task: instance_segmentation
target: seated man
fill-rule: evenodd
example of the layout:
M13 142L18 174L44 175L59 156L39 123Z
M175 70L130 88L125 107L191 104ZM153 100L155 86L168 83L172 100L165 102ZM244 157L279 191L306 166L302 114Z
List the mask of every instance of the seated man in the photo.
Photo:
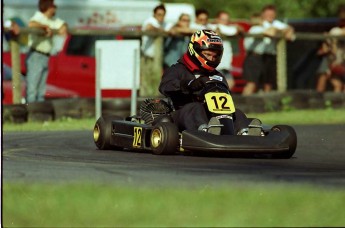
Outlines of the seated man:
M193 34L190 41L187 52L179 59L177 63L166 69L163 75L159 88L160 92L171 99L176 110L172 114L173 121L177 124L179 131L188 130L204 130L214 134L220 134L221 129L220 121L215 117L210 118L206 110L202 100L198 99L198 92L203 89L207 81L210 80L209 76L217 75L228 88L227 81L223 75L215 69L221 61L223 52L223 43L218 34L211 30L200 30ZM240 110L236 110L234 115L235 131L236 133L243 128L247 128L250 121ZM208 127L211 125L215 127Z

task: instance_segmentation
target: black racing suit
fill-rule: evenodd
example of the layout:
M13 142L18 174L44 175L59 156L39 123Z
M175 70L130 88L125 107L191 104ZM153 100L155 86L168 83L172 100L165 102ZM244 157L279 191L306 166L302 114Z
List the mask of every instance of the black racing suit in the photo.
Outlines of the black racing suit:
M178 62L165 70L159 88L159 90L162 94L171 99L176 110L171 114L175 124L177 124L179 131L188 130L197 130L200 125L207 124L210 118L207 113L204 105L198 96L197 93L190 91L187 85L191 80L196 79L196 75L208 76L217 75L223 77L224 84L228 85L224 76L219 72L215 70L210 72L199 68L189 57L186 53L178 61ZM248 126L248 121L245 115L241 112L236 110L235 117L236 118L242 121L235 121L235 131ZM237 128L236 126L236 122L241 122Z

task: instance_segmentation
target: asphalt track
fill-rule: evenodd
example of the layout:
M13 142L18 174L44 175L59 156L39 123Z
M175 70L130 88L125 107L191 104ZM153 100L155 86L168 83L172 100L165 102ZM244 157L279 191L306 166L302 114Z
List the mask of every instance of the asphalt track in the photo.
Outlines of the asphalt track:
M2 169L3 182L10 182L23 181L31 183L81 182L126 184L155 186L160 185L170 185L174 186L187 185L223 184L242 183L269 183L308 184L320 186L341 188L345 188L345 125L323 125L321 126L294 126L298 137L298 145L295 155L290 159L278 159L230 156L220 157L175 155L171 156L157 156L149 153L122 151L101 151L96 148L93 142L92 131L52 132L20 132L3 134Z

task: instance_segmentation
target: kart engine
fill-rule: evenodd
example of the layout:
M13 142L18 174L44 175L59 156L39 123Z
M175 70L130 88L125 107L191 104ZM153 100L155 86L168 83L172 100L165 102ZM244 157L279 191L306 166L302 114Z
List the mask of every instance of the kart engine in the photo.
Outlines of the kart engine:
M141 104L140 109L140 114L141 118L145 121L145 124L152 124L153 120L159 116L161 115L168 114L172 111L173 111L172 107L165 101L161 99L147 99Z

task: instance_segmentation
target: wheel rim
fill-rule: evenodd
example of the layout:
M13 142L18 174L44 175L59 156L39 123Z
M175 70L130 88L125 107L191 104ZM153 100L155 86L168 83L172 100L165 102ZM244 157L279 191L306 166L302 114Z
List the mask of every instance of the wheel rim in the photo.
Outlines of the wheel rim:
M160 130L159 129L155 129L152 131L151 138L151 144L153 148L157 148L161 143L162 138L162 134Z
M100 129L98 125L99 124L95 125L93 133L94 141L97 142L100 136Z

